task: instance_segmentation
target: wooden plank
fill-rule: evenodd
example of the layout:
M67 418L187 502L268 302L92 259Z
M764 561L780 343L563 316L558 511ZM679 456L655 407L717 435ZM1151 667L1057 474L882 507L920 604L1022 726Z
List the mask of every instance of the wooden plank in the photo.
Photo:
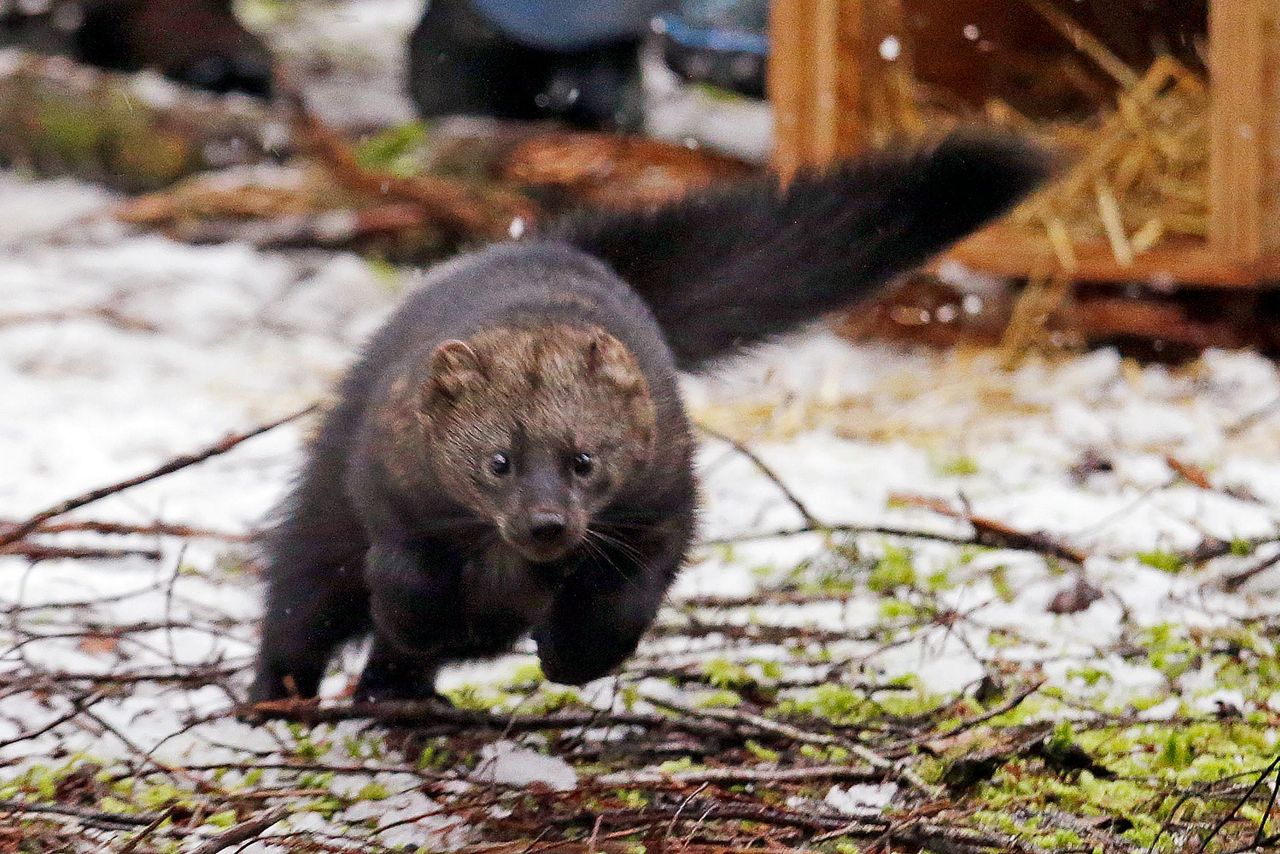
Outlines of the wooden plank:
M812 101L807 45L811 17L808 13L809 0L772 0L770 8L770 33L771 47L768 70L769 97L773 108L775 137L773 164L776 171L785 178L795 173L808 159L806 138L811 120Z
M785 177L805 166L820 166L861 149L863 142L860 92L865 72L860 62L865 4L873 0L773 0L770 9L770 31L769 96L774 112L775 131L774 168Z
M867 45L871 7L881 0L847 0L841 4L838 19L832 24L840 47L838 72L839 78L840 136L836 154L846 157L859 153L867 147L866 110L868 105L863 91L869 85L873 68L867 64Z
M1280 104L1277 100L1276 69L1280 54L1277 50L1277 16L1280 0L1211 0L1209 14L1210 67L1212 72L1209 193L1210 207L1209 242L1220 257L1248 263L1280 248L1280 223L1276 203L1277 160L1275 150Z
M1163 289L1174 289L1178 284L1215 288L1252 288L1280 283L1280 252L1272 252L1250 261L1225 259L1204 241L1185 239L1168 241L1137 256L1132 265L1122 266L1116 261L1109 245L1104 241L1075 246L1077 268L1069 273L1075 282L1145 283ZM1021 278L1059 268L1053 253L1043 238L1019 233L997 226L983 231L958 244L940 260L956 261L973 270L999 276Z
M840 82L841 65L854 62L857 58L843 53L840 37L840 8L843 0L814 0L811 4L811 54L809 64L812 73L813 121L809 136L808 164L815 165L829 163L839 156L841 143L842 121Z

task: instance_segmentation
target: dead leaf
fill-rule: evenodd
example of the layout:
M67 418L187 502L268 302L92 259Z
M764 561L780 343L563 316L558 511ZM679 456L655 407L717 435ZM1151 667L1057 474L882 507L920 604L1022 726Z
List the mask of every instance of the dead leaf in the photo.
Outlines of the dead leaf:
M1047 607L1048 612L1056 614L1071 614L1084 611L1103 596L1102 592L1081 576L1070 586L1058 592L1053 598Z
M116 651L119 645L119 638L114 636L89 634L82 636L77 645L79 650L91 655L108 655Z

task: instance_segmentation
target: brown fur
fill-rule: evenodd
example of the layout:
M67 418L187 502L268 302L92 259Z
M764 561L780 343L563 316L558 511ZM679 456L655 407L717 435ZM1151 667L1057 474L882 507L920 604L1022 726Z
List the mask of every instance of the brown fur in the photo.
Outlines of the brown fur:
M602 468L600 480L611 487L622 483L642 469L652 457L656 414L644 375L626 347L602 329L558 324L528 329L503 327L486 330L467 342L447 341L434 350L421 390L418 412L428 460L439 482L459 501L481 517L501 520L510 509L495 503L493 493L486 488L488 475L481 464L491 453L510 447L513 434L521 433L527 443L560 448L566 454L580 450L592 451ZM607 488L592 499L592 505L604 503L611 491Z
M565 237L588 252L552 240L493 247L433 270L371 341L348 375L267 544L269 585L255 700L314 694L333 650L345 639L371 631L375 638L356 695L373 700L428 696L441 664L499 654L527 633L536 644L544 674L553 681L580 684L614 671L635 649L689 552L696 518L696 488L688 421L680 399L675 367L699 368L798 326L870 292L1009 206L1043 177L1042 159L1023 147L999 140L956 137L917 157L886 156L824 177L798 177L782 195L772 185L746 187L641 216L611 217L566 226Z

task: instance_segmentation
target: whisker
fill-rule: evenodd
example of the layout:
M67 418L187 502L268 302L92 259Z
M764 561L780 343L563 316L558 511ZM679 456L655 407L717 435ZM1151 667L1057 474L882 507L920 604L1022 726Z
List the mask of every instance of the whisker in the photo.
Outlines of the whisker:
M612 536L602 531L595 530L591 532L598 538L605 543L613 546L635 561L639 564L643 564L646 556L636 547L630 543L617 537Z
M621 567L619 567L607 550L602 547L592 539L601 537L597 532L587 529L583 542L593 554L597 555L605 561L622 579L627 579L628 577Z

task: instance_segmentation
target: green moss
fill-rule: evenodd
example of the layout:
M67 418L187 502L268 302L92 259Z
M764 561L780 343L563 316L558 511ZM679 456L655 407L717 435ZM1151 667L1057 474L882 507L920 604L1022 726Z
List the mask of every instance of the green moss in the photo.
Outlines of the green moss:
M707 661L701 666L702 674L710 685L722 689L740 689L754 685L756 680L745 666L723 658L715 658Z
M1139 552L1135 555L1136 559L1143 564L1168 573L1175 574L1182 572L1186 567L1185 559L1175 552L1160 550Z
M882 555L871 572L867 580L867 587L875 592L886 593L905 587L913 587L916 582L916 572L914 567L912 554L908 549L887 544Z
M326 820L331 820L336 813L344 808L343 802L334 796L325 796L307 801L302 803L301 808L304 811L317 813Z
M545 677L538 661L523 663L517 667L505 687L510 691L518 691L533 690L545 683Z
M1000 565L990 569L989 578L995 593L1003 602L1008 603L1013 602L1016 597L1016 592L1008 578L1008 571L1005 566Z
M848 761L851 755L848 749L838 745L822 745L804 744L799 747L800 755L815 762L826 764L840 764Z
M642 808L649 805L652 799L649 794L639 790L633 789L624 789L615 791L615 796L624 806L634 809Z
M362 801L379 801L384 800L390 797L390 793L386 786L380 783L374 782L369 782L360 789L356 794L356 799Z
M935 472L942 476L964 477L976 475L981 472L981 467L975 458L967 455L961 455L940 460L935 460L934 465Z
M403 177L409 177L421 171L423 154L428 140L428 131L425 124L416 121L389 128L365 139L355 149L355 155L361 166L368 170L386 172Z
M456 689L445 692L445 696L456 708L471 711L483 711L487 712L496 710L509 698L508 694L491 691L483 691L480 687L473 685L464 685Z
M952 579L950 570L946 568L941 568L931 573L926 577L925 582L926 588L932 592L940 592L952 589L956 586L956 582Z
M700 696L695 704L699 708L735 708L743 702L740 695L732 691L723 690Z
M572 688L545 688L524 703L522 707L527 713L534 714L550 713L583 705L580 692Z
M203 822L216 827L225 828L232 826L237 821L237 813L233 808L208 815Z
M890 598L882 601L879 606L878 613L881 619L889 622L912 621L920 618L923 612L921 608L910 601L894 598Z
M763 762L776 763L781 759L781 754L777 751L768 748L752 740L747 740L744 746L755 758Z
M1254 545L1250 540L1243 538L1237 537L1232 539L1230 546L1230 552L1233 556L1242 557L1250 556L1256 550Z
M686 756L679 759L666 761L659 765L659 770L665 774L672 774L693 769L697 767L691 758Z

